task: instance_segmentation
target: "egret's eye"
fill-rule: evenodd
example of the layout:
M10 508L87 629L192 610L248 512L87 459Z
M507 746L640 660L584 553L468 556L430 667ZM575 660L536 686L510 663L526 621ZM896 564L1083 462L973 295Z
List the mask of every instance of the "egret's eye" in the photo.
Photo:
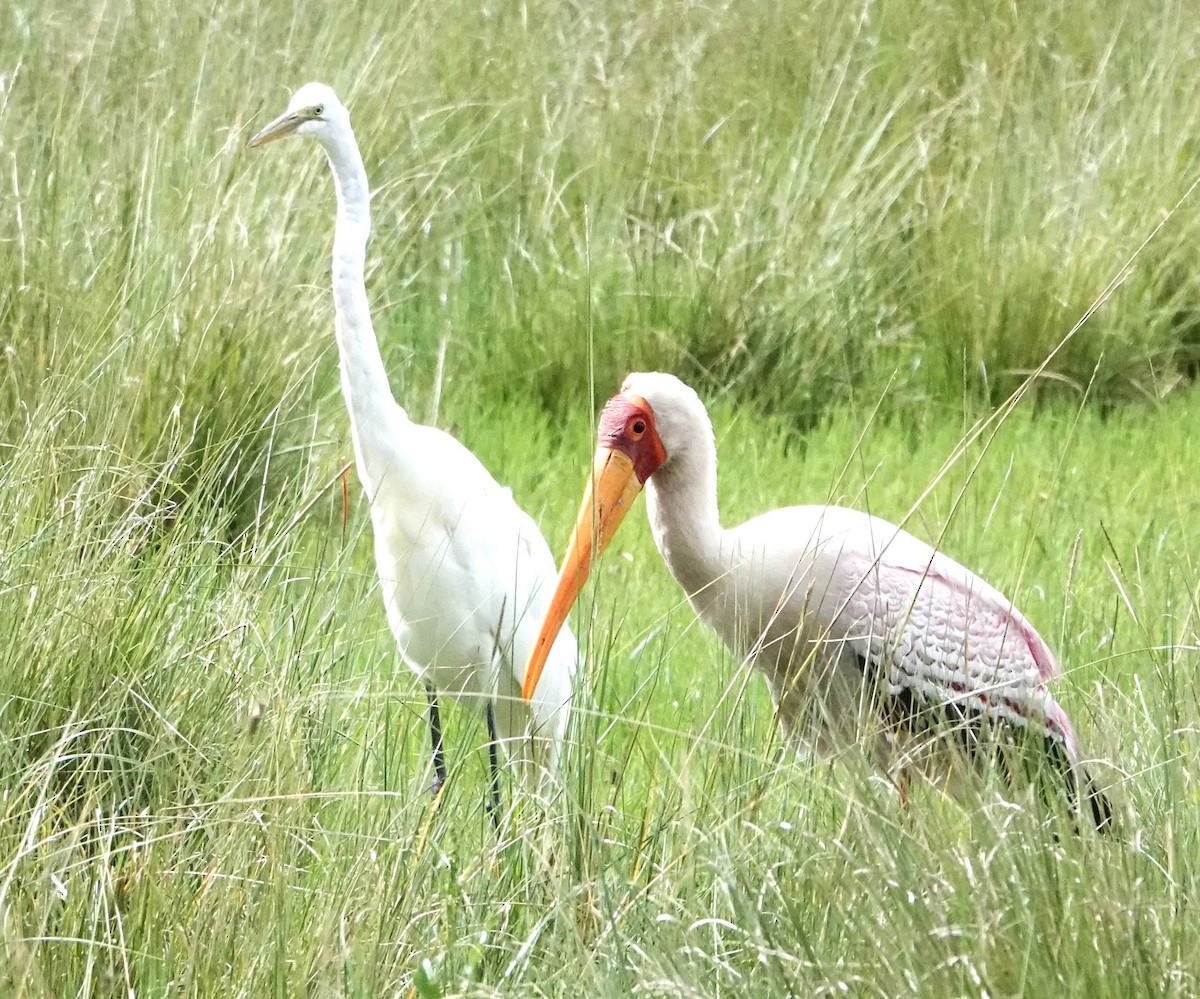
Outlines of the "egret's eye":
M324 105L318 104L313 109L313 115L316 117L320 117L324 115L325 110Z
M635 440L640 438L646 432L646 422L640 418L633 420L629 427L631 435Z

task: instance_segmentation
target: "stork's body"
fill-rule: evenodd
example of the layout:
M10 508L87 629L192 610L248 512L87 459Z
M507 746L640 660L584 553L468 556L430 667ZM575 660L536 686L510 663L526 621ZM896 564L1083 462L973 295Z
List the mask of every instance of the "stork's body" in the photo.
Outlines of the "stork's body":
M773 510L730 530L721 527L716 500L716 455L711 423L696 393L671 375L632 374L602 414L595 476L560 576L558 599L541 635L548 641L582 586L595 544L604 547L643 482L655 542L698 615L742 658L766 676L785 733L833 756L858 744L884 769L898 778L915 770L943 782L959 759L1003 754L1002 745L1029 744L1062 775L1072 799L1084 798L1086 817L1101 829L1110 823L1111 806L1084 770L1072 726L1047 687L1061 673L1051 650L1011 602L971 571L895 525L855 510L829 506L797 506ZM537 655L526 675L536 685Z
M468 702L486 716L493 747L493 793L497 742L509 757L525 761L528 778L554 769L567 724L577 650L573 636L566 630L550 651L549 684L530 705L520 699L522 672L553 590L555 570L552 554L536 525L468 448L444 431L412 421L392 395L370 318L363 271L371 221L367 177L346 110L327 86L308 83L294 95L287 112L251 139L252 146L290 134L312 137L324 147L334 176L338 207L333 249L332 280L342 391L350 419L357 471L369 503L378 573L388 621L403 658L428 688L437 788L445 778L436 695L443 694Z

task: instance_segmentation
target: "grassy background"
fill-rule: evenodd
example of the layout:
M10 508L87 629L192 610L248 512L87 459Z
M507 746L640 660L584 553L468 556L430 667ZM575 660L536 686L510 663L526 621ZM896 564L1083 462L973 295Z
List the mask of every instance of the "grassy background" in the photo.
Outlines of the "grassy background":
M1199 291L1196 270L1200 29L1189 4L887 2L417 4L409 7L217 2L209 8L119 0L8 6L0 23L0 613L0 992L27 996L989 994L1191 995L1200 990L1197 637ZM906 812L869 776L780 751L764 689L694 622L635 516L577 618L591 657L561 796L548 806L522 800L499 841L486 827L481 725L449 710L455 779L442 811L430 811L422 694L396 660L375 590L365 506L339 476L351 452L336 376L327 275L333 200L322 156L299 143L248 153L243 141L311 77L333 83L351 108L376 191L369 285L394 389L412 412L456 429L560 545L575 510L597 405L633 367L676 370L713 402L727 521L799 500L845 502L908 523L1015 597L1067 664L1061 696L1092 752L1112 762L1125 832L1113 842L1047 837L1039 817L983 789L976 810L924 795ZM938 477L961 440L1049 357L1017 408L992 424ZM1120 275L1111 297L1069 338L1089 306Z

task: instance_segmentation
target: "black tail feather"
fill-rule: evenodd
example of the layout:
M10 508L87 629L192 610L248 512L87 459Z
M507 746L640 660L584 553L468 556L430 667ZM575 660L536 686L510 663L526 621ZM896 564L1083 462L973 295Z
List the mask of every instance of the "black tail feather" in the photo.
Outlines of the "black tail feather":
M1077 822L1089 823L1099 832L1108 833L1114 830L1114 811L1111 801L1082 766L1073 762L1061 741L1049 735L1038 738L1034 731L1000 722L969 705L952 702L931 703L909 687L886 696L882 713L888 725L912 733L924 733L935 738L950 738L961 753L978 765L995 765L1009 784L1016 786L1032 781L1048 803L1062 802L1064 789L1068 805Z
M1046 752L1055 767L1065 775L1068 796L1073 812L1081 819L1089 819L1097 832L1110 833L1114 828L1114 810L1110 799L1096 784L1091 775L1081 766L1071 761L1062 743L1048 735L1045 739Z

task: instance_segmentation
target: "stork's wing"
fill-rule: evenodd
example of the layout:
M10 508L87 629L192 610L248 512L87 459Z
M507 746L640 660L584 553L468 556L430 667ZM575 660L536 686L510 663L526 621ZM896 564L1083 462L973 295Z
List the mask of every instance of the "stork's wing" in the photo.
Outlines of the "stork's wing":
M1037 631L1003 595L957 562L922 545L924 559L893 558L890 546L873 562L862 560L857 585L840 610L838 627L856 653L885 676L888 694L919 705L942 707L953 717L996 718L1021 727L1030 725L1065 744L1074 756L1074 737L1067 719L1050 696L1046 684L1061 675L1057 660Z

